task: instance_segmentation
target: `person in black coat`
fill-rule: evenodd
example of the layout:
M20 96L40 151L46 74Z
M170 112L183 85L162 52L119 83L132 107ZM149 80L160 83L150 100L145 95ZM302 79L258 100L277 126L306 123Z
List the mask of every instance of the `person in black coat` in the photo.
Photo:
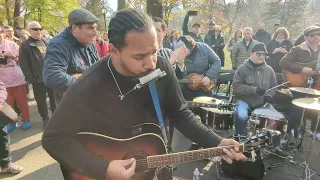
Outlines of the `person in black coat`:
M225 46L224 38L221 34L221 30L220 26L216 26L218 25L214 26L213 30L209 30L206 36L205 37L205 43L214 50L214 51L219 57L221 61L221 66L224 67L225 55L223 50Z
M272 67L276 74L277 78L277 82L280 84L283 80L282 73L282 69L279 65L280 60L290 51L293 46L289 38L290 35L288 31L285 27L281 27L276 30L276 31L273 36L272 40L267 44L267 49L269 57L268 59L267 57L266 63Z

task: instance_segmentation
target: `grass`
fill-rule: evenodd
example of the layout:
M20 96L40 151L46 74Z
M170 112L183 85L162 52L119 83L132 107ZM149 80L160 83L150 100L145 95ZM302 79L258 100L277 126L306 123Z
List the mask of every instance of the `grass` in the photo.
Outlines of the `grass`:
M228 70L232 69L232 65L230 56L230 52L225 49L224 48L225 58L225 62L224 67L221 67L221 69L228 69ZM219 92L225 92L227 87L227 85L225 84L221 84L219 90ZM232 93L232 88L231 91Z

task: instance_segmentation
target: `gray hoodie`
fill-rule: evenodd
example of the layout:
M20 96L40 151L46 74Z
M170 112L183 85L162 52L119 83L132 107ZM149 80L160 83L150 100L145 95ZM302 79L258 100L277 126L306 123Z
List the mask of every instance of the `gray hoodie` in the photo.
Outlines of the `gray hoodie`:
M268 65L265 63L261 66L256 69L249 63L249 59L247 59L236 71L233 80L233 91L236 100L241 100L246 102L251 106L262 105L264 102L264 96L260 96L256 93L256 89L259 88L268 89L277 85L276 77L274 72L272 68ZM264 95L273 97L275 90L271 90Z

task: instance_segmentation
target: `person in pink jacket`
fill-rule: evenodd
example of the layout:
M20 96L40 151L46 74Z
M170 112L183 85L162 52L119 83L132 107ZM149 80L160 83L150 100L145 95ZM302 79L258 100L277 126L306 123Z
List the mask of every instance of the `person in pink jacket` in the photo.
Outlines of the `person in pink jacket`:
M31 128L30 114L29 109L25 84L26 84L24 75L20 67L19 62L19 46L15 43L11 41L5 39L4 31L0 27L0 54L1 58L0 69L0 80L5 86L8 94L6 101L12 108L14 105L15 100L20 108L22 114L21 116L23 124L22 125L22 129L25 130ZM15 129L19 125L15 122L9 125L8 128L9 133Z
M10 137L5 128L6 124L12 120L7 116L3 112L3 107L5 104L7 97L7 91L5 86L3 82L0 81L0 131L0 174L5 173L10 173L15 174L20 173L23 169L24 168L13 164L11 161L11 159L9 147ZM13 112L15 111L9 106L6 106L6 108L6 110ZM7 108L11 108L9 109L7 109Z

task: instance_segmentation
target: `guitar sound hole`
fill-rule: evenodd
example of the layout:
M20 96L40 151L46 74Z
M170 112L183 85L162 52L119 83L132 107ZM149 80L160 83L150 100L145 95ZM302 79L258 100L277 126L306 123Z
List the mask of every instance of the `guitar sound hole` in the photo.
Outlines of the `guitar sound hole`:
M142 151L133 151L131 152L126 154L123 159L127 159L134 158L136 160L137 164L136 168L136 172L140 172L140 173L145 171L148 170L147 158L148 154L146 152Z

